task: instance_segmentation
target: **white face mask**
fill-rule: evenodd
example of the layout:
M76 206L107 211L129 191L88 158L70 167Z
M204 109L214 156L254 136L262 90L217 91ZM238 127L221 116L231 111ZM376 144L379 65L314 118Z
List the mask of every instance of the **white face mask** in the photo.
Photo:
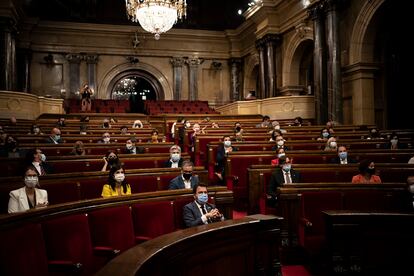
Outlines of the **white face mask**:
M190 123L186 123L185 125L188 129L191 125Z
M42 153L40 156L41 161L44 162L46 161L46 155Z
M37 186L38 184L38 177L36 176L26 176L24 180L25 184L28 188L33 188Z
M332 148L336 148L337 147L337 143L335 142L330 142L330 147Z
M274 128L275 130L279 130L280 129L280 125L276 125Z
M180 154L174 153L172 155L171 153L171 158L173 162L178 162L180 159Z
M226 147L230 147L231 145L231 141L224 141L224 146Z
M119 173L114 175L114 179L119 183L124 181L125 177L125 174L123 173Z
M278 142L277 140L277 145L279 146L283 146L284 145L284 141L283 140L279 140Z
M126 144L126 148L129 150L133 149L133 145L131 144Z
M105 137L104 139L103 137L103 141L106 143L107 143L111 140L110 139L109 137Z

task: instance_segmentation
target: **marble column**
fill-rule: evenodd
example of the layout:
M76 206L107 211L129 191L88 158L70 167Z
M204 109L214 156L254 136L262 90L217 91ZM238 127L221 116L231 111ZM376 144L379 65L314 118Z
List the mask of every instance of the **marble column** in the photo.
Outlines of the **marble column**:
M314 84L315 106L315 118L316 124L325 124L328 119L328 100L326 78L327 80L326 63L326 52L324 20L323 7L318 1L317 3L309 7L308 11L311 18L314 22Z
M240 96L241 80L241 75L242 59L233 58L229 60L229 61L231 73L231 101L236 101L241 100Z
M266 85L265 70L265 51L264 53L265 47L262 41L263 40L258 40L257 42L256 40L256 47L259 52L259 91L257 91L256 96L259 100L265 98Z
M70 88L69 97L70 98L77 98L80 96L76 93L80 91L79 90L81 85L80 82L80 63L82 59L82 56L78 54L67 54L66 57L69 63L69 67L70 85L69 90Z
M95 95L96 95L98 91L97 90L98 88L96 82L96 69L98 61L98 55L86 55L84 58L87 64L88 80L89 87L91 87L94 91Z
M7 90L12 91L16 89L16 60L15 39L15 35L16 31L14 21L10 18L0 17L0 90Z
M186 60L187 65L188 63L189 71L189 100L192 101L198 100L198 68L204 61L204 59L195 57L194 58L190 58Z
M174 100L181 100L182 88L182 67L184 63L184 59L181 57L174 57L170 59L170 61L173 67L174 89Z
M329 53L328 58L327 67L328 76L327 87L329 103L328 113L330 119L343 124L343 107L342 84L340 54L339 29L339 22L337 10L338 0L328 0L325 2L326 12L327 48Z
M263 39L266 46L266 65L267 70L266 75L266 80L267 85L266 94L266 98L272 97L276 96L277 83L276 78L276 70L275 53L275 49L276 43L279 39L279 36L274 34L267 34Z

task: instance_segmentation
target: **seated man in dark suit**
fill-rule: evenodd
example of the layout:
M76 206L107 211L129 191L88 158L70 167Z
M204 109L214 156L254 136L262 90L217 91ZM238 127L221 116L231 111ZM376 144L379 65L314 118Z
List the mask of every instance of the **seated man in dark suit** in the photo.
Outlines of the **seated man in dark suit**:
M301 178L300 173L297 171L291 168L292 161L287 155L279 157L279 165L276 169L272 174L270 180L267 196L268 204L275 205L277 197L276 192L278 187L282 186L282 184L299 183Z
M335 164L346 164L357 163L357 161L353 159L348 156L347 148L344 146L342 145L338 147L338 151L337 149L338 154L336 157L332 158L330 163Z
M181 170L182 174L179 175L170 181L169 188L169 190L178 189L191 189L196 185L198 185L199 181L198 177L197 176L193 176L193 167L194 167L193 163L189 160L184 160L182 164L182 168Z
M55 127L55 128L52 129L51 132L50 136L47 139L46 137L45 143L57 144L61 143L61 133L60 129Z
M224 220L224 217L214 205L208 203L208 195L207 186L203 184L199 184L193 187L194 201L188 204L183 207L183 219L186 227L196 226L210 223Z
M177 168L182 166L183 160L181 157L181 149L178 145L175 145L171 146L169 151L170 153L170 158L164 163L164 167L169 168Z

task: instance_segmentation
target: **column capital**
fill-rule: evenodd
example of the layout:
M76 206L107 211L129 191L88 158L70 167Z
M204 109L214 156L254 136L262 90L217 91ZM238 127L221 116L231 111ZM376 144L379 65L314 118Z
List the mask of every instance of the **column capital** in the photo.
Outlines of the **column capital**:
M271 44L275 45L276 43L280 42L282 38L281 37L279 34L266 34L265 36L261 38L256 41L256 48L260 49L258 50L263 50L263 49L267 44Z
M185 61L184 58L180 57L173 57L170 59L170 63L174 66L172 67L181 67L183 66Z
M99 58L97 54L92 54L94 55L85 55L84 57L84 61L85 59L86 63L91 64L97 64L99 59Z
M242 59L240 58L230 58L229 60L229 64L231 65L235 64L233 65L238 65L238 66L242 64Z
M307 8L308 15L311 19L315 21L315 20L319 19L324 15L324 11L325 1L321 0L313 3Z
M192 57L190 58L189 58L185 60L186 64L187 64L191 67L196 67L204 62L204 60L205 59L196 57Z
M68 54L65 56L66 60L68 60L69 63L74 63L74 64L78 63L79 64L82 60L83 59L81 55L79 54Z

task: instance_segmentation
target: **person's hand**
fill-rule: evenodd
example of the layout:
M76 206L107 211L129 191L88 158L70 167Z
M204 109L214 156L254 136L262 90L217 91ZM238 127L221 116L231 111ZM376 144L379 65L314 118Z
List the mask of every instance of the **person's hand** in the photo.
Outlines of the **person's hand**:
M36 208L38 208L47 207L49 203L48 202L48 201L44 202L41 202L37 203Z
M213 209L205 215L207 216L205 217L210 218L215 218L219 216L220 216L220 214L217 208L216 208L214 209Z
M107 157L103 157L103 159L105 163L105 164L109 164L108 163Z

